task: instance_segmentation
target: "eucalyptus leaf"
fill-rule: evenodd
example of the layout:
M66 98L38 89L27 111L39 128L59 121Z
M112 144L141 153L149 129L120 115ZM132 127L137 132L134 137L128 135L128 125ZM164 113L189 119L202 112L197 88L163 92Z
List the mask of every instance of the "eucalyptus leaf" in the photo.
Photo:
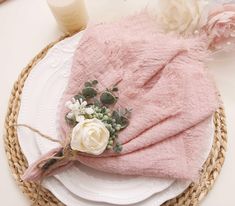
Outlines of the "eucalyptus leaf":
M86 98L92 98L96 96L97 95L97 91L92 87L85 87L82 91L82 95Z
M84 85L86 87L92 87L92 83L90 82L85 82Z
M93 80L92 82L92 86L93 84L94 86L98 84L98 81L97 80Z
M110 105L116 103L117 98L110 92L109 91L105 91L105 92L101 94L100 99L100 101L104 104Z
M112 114L112 118L116 120L116 123L120 123L121 119L121 118L118 112L117 111L113 111Z
M116 123L121 125L121 129L122 129L126 128L129 124L129 121L127 117L122 115L123 114L122 112L114 111L113 110L112 117L112 118L116 120Z
M121 115L119 124L121 125L121 129L122 129L126 128L129 124L129 122L128 118L127 118L123 116L122 117Z
M76 100L80 100L81 98L84 102L85 98L82 94L77 94L79 95L75 95L74 98Z

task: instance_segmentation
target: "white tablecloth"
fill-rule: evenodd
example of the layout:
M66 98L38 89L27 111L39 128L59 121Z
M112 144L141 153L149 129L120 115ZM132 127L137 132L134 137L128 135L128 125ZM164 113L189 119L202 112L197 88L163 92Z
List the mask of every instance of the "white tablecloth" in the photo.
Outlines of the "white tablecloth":
M20 191L13 179L10 173L4 150L3 137L3 125L8 103L8 99L14 82L17 78L23 67L27 65L30 60L45 46L52 41L58 38L62 34L57 27L57 25L47 5L46 0L10 0L0 5L0 97L0 126L1 124L0 135L1 139L0 144L0 204L6 206L28 206L29 202ZM221 57L210 63L210 68L215 77L217 83L222 95L226 110L229 136L228 149L226 161L221 173L213 189L203 202L201 206L234 206L235 169L235 90L235 53ZM117 18L124 15L132 13L138 9L145 7L149 2L154 5L154 0L87 0L87 6L91 20L109 20Z

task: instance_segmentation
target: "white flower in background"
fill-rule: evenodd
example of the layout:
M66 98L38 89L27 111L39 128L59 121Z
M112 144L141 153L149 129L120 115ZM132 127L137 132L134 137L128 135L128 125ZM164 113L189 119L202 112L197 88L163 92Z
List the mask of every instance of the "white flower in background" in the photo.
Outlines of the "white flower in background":
M206 5L206 1L198 0L160 0L160 4L159 11L158 20L166 32L175 32L181 34L192 34L197 30L201 16L202 12L202 8Z
M65 106L70 110L72 110L67 114L67 118L71 119L75 119L78 122L84 121L85 119L84 115L90 115L94 113L94 110L92 109L93 108L87 107L87 102L82 100L83 99L75 100L74 98L70 101L66 102Z
M103 122L95 118L93 119L86 119L82 122L78 123L73 129L72 131L71 142L70 144L72 149L77 151L84 152L89 154L98 155L104 152L108 144L110 134L108 130L105 126Z

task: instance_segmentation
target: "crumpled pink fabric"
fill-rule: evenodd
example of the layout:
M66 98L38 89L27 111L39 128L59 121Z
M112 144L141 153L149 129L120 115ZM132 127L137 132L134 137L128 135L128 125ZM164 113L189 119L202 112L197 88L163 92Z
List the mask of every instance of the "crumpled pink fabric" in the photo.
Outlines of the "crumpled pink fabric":
M97 79L99 83L99 90L103 90L108 87L117 84L119 89L119 99L116 106L132 108L132 114L129 126L119 134L119 140L123 145L123 151L119 154L108 151L99 156L90 156L81 153L75 159L90 167L106 172L125 175L137 175L195 180L198 176L203 160L203 155L210 140L209 135L211 131L208 127L214 113L218 107L218 95L214 84L205 68L204 61L208 54L207 44L203 36L184 38L163 34L157 30L152 19L145 14L141 14L121 21L117 23L95 25L86 29L75 53L68 85L61 100L58 110L59 117L60 138L64 140L69 131L64 118L68 111L65 107L65 102L69 100L80 91L87 80ZM37 178L29 175L24 178L30 180Z
M73 165L73 161L67 158L59 161L48 169L48 170L44 172L41 170L40 170L38 166L54 156L57 152L61 151L62 147L58 147L41 156L41 158L36 161L26 170L21 178L24 180L30 181L34 181L41 180L45 177L48 176L53 176L53 175L58 173L63 170L68 169Z

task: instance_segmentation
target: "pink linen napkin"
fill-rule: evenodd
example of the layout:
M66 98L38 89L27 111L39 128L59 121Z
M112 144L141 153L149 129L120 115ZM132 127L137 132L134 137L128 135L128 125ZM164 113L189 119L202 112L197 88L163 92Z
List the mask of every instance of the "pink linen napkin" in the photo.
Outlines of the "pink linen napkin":
M65 116L68 111L65 107L65 102L69 100L81 90L85 82L96 79L99 83L99 91L117 84L119 89L119 100L117 106L132 108L132 114L129 126L119 134L119 139L123 146L122 152L118 154L109 151L99 156L90 156L81 153L75 159L90 167L106 172L127 175L137 175L174 178L195 180L198 176L203 160L203 155L210 140L210 130L208 126L214 113L218 107L218 95L214 84L207 72L204 65L204 61L208 54L207 42L203 35L195 37L184 38L163 34L156 28L153 20L146 13L125 19L117 23L94 25L85 30L83 36L75 53L68 85L63 95L58 109L60 138L65 139L70 130L65 121ZM25 174L24 179L31 180L40 178L41 173L32 167L29 172ZM71 160L68 159L65 165L71 165Z
M97 79L102 86L101 90L112 85L118 84L119 90L119 104L124 107L128 107L133 109L130 125L119 134L119 139L123 145L123 150L120 155L108 153L99 157L87 157L83 155L78 155L77 160L88 166L107 172L128 175L138 175L192 179L197 177L203 158L203 154L209 138L208 124L218 105L217 92L214 85L207 73L203 61L207 56L207 44L203 41L203 37L194 37L186 39L159 33L154 26L154 22L146 15L141 15L113 24L102 24L94 26L86 30L75 54L68 86L62 99L59 110L60 115L61 137L63 139L69 130L64 120L64 116L67 112L63 104L82 89L84 82L88 80Z

